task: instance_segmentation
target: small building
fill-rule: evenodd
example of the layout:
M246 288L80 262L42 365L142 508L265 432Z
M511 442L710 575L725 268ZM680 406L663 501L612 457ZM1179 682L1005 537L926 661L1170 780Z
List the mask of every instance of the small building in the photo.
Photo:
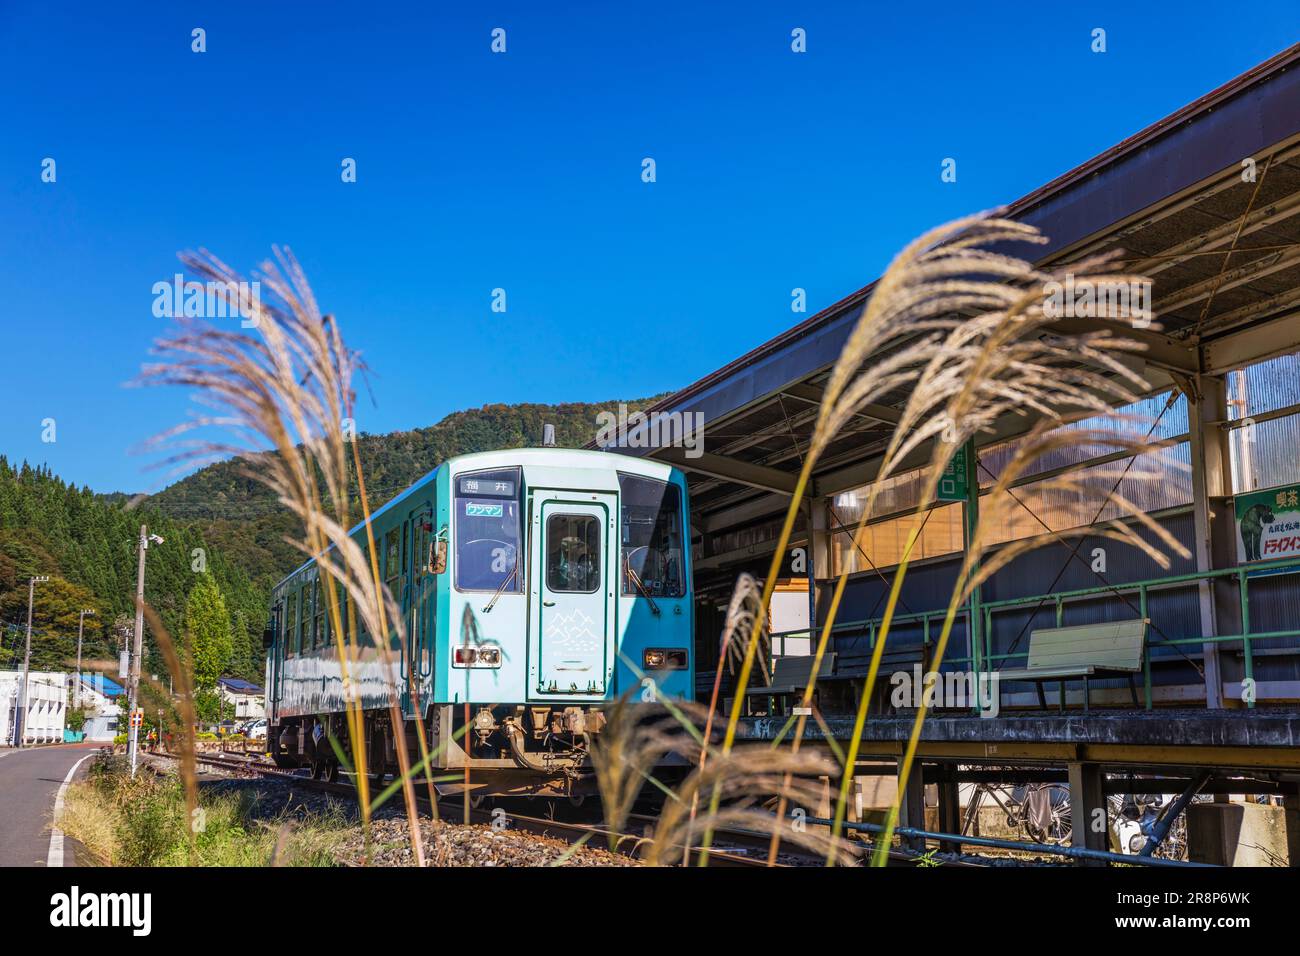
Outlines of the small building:
M83 728L85 739L95 741L111 741L119 732L119 724L122 712L118 701L126 691L121 685L101 674L83 674L79 686L74 687L74 705L79 705L87 717Z
M236 720L254 719L265 716L265 695L262 687L238 678L219 678L218 683L218 690L221 700L223 717L232 717Z
M9 746L63 742L66 718L68 675L62 672L29 671L25 696L22 691L23 683L22 671L0 671L0 741Z

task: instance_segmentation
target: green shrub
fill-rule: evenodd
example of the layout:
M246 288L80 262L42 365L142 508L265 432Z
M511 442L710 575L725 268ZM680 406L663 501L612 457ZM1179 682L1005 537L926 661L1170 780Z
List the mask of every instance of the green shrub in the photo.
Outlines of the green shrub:
M59 826L91 852L99 863L117 866L261 866L269 864L284 825L291 817L280 815L258 820L253 793L199 793L199 807L192 818L187 809L183 785L178 777L142 772L131 778L124 757L97 758L86 781L72 784ZM334 866L333 849L343 837L348 823L341 810L333 810L307 821L296 818L286 832L278 861L285 865Z

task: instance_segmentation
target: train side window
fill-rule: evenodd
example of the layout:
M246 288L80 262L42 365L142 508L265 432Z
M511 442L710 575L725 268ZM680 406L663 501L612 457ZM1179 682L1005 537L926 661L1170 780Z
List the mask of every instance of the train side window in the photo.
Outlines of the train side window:
M337 584L339 619L342 632L343 643L347 643L353 639L353 627L349 625L348 614L348 595L345 585L341 582Z
M298 649L301 654L311 650L311 624L313 612L311 605L311 599L312 593L310 585L304 585L301 590L300 599Z
M671 483L620 473L618 477L620 486L622 559L622 594L632 596L646 593L653 597L680 597L684 595L684 537L680 489Z
M313 647L325 647L328 642L328 618L326 613L328 601L328 597L324 592L325 586L318 580L313 589L315 597L315 618Z
M575 514L551 514L546 520L546 587L552 592L591 593L600 588L600 523L594 516Z
M282 644L285 658L293 657L296 653L298 594L296 590L290 590L285 597L284 629L282 636Z
M401 581L401 566L402 562L401 549L402 528L393 528L385 535L385 561L384 566L385 584L394 601L400 608L402 602ZM390 644L395 650L398 646L396 639L396 631L390 623ZM385 620L388 615L387 607L385 613Z

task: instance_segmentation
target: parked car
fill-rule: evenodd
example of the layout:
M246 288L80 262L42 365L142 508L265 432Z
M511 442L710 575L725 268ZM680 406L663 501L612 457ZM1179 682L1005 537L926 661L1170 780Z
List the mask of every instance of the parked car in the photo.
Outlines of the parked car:
M267 720L264 718L260 718L247 723L242 732L247 738L265 740L267 735Z

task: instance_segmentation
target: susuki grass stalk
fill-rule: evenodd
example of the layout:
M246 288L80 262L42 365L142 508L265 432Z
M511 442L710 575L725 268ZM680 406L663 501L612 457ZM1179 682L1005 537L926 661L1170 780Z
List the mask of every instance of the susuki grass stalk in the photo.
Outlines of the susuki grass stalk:
M734 657L741 656L744 652L738 650L737 634L748 634L758 618L760 633L759 648L762 644L762 634L767 625L767 607L762 603L761 590L751 575L746 573L739 576L729 605L719 649L719 656L703 734L703 741L711 743L713 724L720 692L724 663L730 663ZM699 766L702 771L707 760L708 746L700 747ZM690 816L693 823L697 812L698 793L693 797Z
M952 329L943 348L922 375L903 414L903 422L917 425L900 450L927 440L934 441L934 451L924 479L920 505L893 580L862 693L837 801L833 831L837 834L842 827L854 767L870 701L913 550L919 538L925 510L934 499L941 473L955 450L980 431L991 428L1003 415L1028 411L1038 413L1049 426L1060 425L1071 410L1085 410L1096 415L1112 414L1113 403L1132 401L1145 383L1112 353L1137 350L1136 343L1101 333L1061 336L1045 331L1051 320L1043 308L1042 281L1048 278L1025 267L1024 277L1037 283L1015 291L1016 298L1007 307L978 316ZM1100 263L1090 262L1073 266L1080 273L1091 273ZM1097 281L1128 282L1132 276L1101 276ZM933 415L935 396L945 400L941 415ZM1134 313L1130 318L1150 323L1149 313ZM848 572L846 568L836 586L840 591ZM869 514L864 510L859 530ZM923 422L922 413L932 416Z
M912 385L923 363L933 360L939 341L938 333L952 327L951 313L971 309L988 309L1005 303L1009 295L999 283L969 279L975 268L994 275L1023 272L1023 263L977 249L979 245L1015 239L1035 240L1033 228L979 214L943 225L921 236L902 251L878 283L827 382L811 440L801 468L763 586L761 604L767 609L799 509L810 482L812 471L828 444L861 407L890 391ZM759 636L759 624L751 627L722 746L723 755L732 749ZM710 799L710 812L718 810L717 790ZM818 653L824 653L826 636L823 632ZM707 850L711 836L706 830L703 843Z
M358 624L373 636L384 673L393 672L389 633L404 645L403 620L378 577L368 502L362 494L362 517L370 560L349 533L350 443L358 486L364 489L364 477L355 443L344 427L354 408L353 374L364 366L343 342L337 321L321 314L305 277L290 253L277 251L278 263L266 262L258 281L272 294L268 303L251 296L252 286L210 254L183 254L182 262L209 281L234 314L242 315L257 334L222 329L178 318L179 332L156 343L162 361L145 367L141 377L145 383L180 385L197 390L199 402L215 410L158 437L159 444L198 427L221 426L233 437L227 441L198 441L184 446L169 460L189 462L233 456L244 462L243 473L269 488L303 523L303 538L290 542L317 561L344 687L346 723L365 830L369 832L370 809L364 713L353 665L359 660ZM404 788L413 853L418 864L424 860L398 696L394 695L389 707ZM349 598L346 618L343 614L336 585L341 585Z
M988 495L971 541L967 546L936 645L932 670L939 673L959 608L985 580L1020 556L1040 546L1039 538L1026 538L1006 543L989 560L983 560L992 531L1005 527L1014 510L1020 506L1011 493L1012 484L1027 472L1032 464L1057 448L1095 445L1140 455L1149 449L1143 441L1122 438L1106 430L1063 432L1057 422L1044 422L1035 427ZM1128 466L1118 465L1095 470L1086 480L1070 473L1044 480L1044 489L1067 491L1082 498L1091 483L1105 483L1109 488L1104 497L1151 534L1161 546L1154 545L1117 519L1102 526L1085 526L1054 535L1059 539L1084 535L1114 540L1142 551L1164 570L1171 564L1165 549L1186 558L1191 553L1169 532L1118 491L1118 480L1111 486L1110 479L1160 480L1175 466L1172 460L1160 455L1160 467L1136 474L1130 473ZM884 865L897 821L904 789L914 764L921 730L929 710L927 695L922 694L898 774L898 790L871 862L875 866Z

